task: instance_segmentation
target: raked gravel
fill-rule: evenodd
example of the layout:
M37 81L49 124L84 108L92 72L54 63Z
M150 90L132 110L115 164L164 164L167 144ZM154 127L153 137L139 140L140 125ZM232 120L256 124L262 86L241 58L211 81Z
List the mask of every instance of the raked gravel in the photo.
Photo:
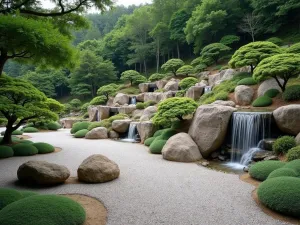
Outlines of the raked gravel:
M108 225L154 225L158 224L173 225L269 225L289 224L274 219L262 212L251 197L254 186L240 181L238 175L228 174L207 169L194 163L182 163L170 162L162 159L161 155L153 155L148 152L148 148L140 144L125 143L109 140L94 140L76 139L71 136L68 129L55 132L29 134L34 142L46 142L62 148L61 152L45 155L40 155L29 157L16 157L0 160L0 187L22 188L15 185L17 178L17 169L23 163L29 160L43 160L67 166L71 172L71 176L75 176L78 167L84 159L93 154L102 154L114 161L119 165L121 173L119 178L111 182L100 184L66 184L54 187L33 190L42 193L60 194L71 193L85 194L99 199L108 210Z

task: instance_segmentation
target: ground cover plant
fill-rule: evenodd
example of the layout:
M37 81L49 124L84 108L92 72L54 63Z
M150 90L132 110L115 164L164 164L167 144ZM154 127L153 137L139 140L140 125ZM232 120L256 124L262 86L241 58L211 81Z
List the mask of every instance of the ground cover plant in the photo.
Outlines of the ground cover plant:
M74 134L75 139L76 138L84 138L89 131L88 129L83 129L78 131Z
M272 105L273 101L272 102L272 98L269 97L265 95L266 96L261 96L254 100L252 104L253 107L266 107Z
M267 179L269 179L279 177L287 177L285 176L292 177L297 177L298 175L296 171L290 168L280 168L278 169L277 169L270 173Z
M91 125L91 122L84 121L82 122L78 122L74 123L70 132L72 133L70 134L75 134L76 132L81 130L86 129L90 126L88 125Z
M35 146L28 144L21 143L17 144L12 147L14 152L14 156L30 156L38 154L38 150Z
M55 151L55 148L51 145L47 143L40 142L32 144L32 145L38 149L38 154L44 154L51 153Z
M272 147L274 152L277 154L284 154L288 152L291 148L296 147L296 142L294 138L295 137L289 136L285 136L278 138L274 143Z
M13 156L14 154L14 153L13 149L9 146L0 146L0 158L8 158Z
M286 155L287 159L287 161L291 161L295 160L300 159L300 146L299 146L289 149Z
M284 164L286 163L279 161L264 161L256 163L250 167L249 172L250 176L255 179L261 181L263 181L267 179L271 172L272 172L277 169L281 168L286 165Z

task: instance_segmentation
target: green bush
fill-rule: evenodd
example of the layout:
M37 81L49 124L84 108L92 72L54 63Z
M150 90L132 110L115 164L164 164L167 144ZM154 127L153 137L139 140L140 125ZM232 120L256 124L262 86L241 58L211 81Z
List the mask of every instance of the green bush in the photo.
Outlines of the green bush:
M153 137L157 137L161 135L166 129L161 129L163 130L159 130L154 133Z
M74 135L75 138L84 138L89 131L88 129L82 129L84 130L77 131Z
M296 147L296 142L294 137L290 136L283 136L279 138L274 142L274 143L272 147L274 152L277 154L284 154L288 152L291 148Z
M273 102L271 98L267 96L261 96L259 97L255 100L253 101L252 106L255 107L266 107L272 105Z
M99 96L94 98L90 101L89 105L101 105L106 104L106 98L103 96Z
M266 91L264 95L268 97L273 98L277 96L280 92L278 89L270 89Z
M292 161L298 159L300 159L300 146L298 146L293 148L289 150L288 151L288 152L286 156L287 157L287 161Z
M245 78L241 80L236 84L240 85L256 85L257 83L258 82L251 77L247 77L249 78Z
M145 107L144 103L140 102L139 101L136 105L136 109L144 109Z
M100 127L110 128L112 124L108 119L104 119L104 120L99 121L101 122L92 122L88 127L88 129L89 131L95 128Z
M256 163L250 167L249 172L250 176L255 179L261 181L265 181L270 174L270 173L277 169L282 168L285 164L284 162L278 161L264 161Z
M3 158L8 158L13 156L14 154L14 152L12 148L8 146L0 146L0 159Z
M51 145L47 143L39 142L40 143L35 143L32 145L38 149L38 154L44 154L51 153L55 151L55 148Z
M8 205L23 198L22 194L18 191L14 190L15 189L0 188L0 213L2 209ZM0 224L2 225L1 222Z
M156 139L151 143L150 148L150 152L153 154L161 154L161 152L163 148L167 141L165 140L156 140Z
M207 67L207 65L203 63L201 63L197 65L194 67L194 73L196 73L203 72Z
M12 147L14 152L14 155L17 156L30 156L38 154L38 150L35 146L28 144L20 143L18 144L17 144Z
M120 114L122 113L109 117L111 118L108 118L109 122L111 122L111 123L116 120L122 120L128 118L128 115L124 114Z
M144 105L146 109L147 107L156 105L156 102L154 101L150 101L152 100L145 102Z
M89 101L88 103L83 104L80 108L81 112L84 112L82 113L87 112L88 108L90 105Z
M297 177L297 172L294 170L290 168L283 168L285 167L277 169L270 173L267 179L279 177L287 177L285 176L293 177Z
M67 114L71 112L72 108L72 105L68 103L67 103L65 104L64 105L64 113L68 113Z
M149 146L150 146L155 139L157 137L151 137L147 139L146 139L144 143L144 145Z
M187 77L180 81L179 86L182 90L186 90L191 87L195 85L197 82L198 84L198 79L197 79L193 77Z
M33 144L33 142L29 140L15 140L17 141L12 141L15 142L25 144Z
M78 203L66 197L61 196L49 195L37 195L22 199L11 204L6 207L0 211L0 224L3 225L68 225L83 225L86 219L85 211L82 206Z
M18 191L22 194L23 198L25 198L33 196L38 195L38 193L30 191Z
M259 200L270 209L288 216L292 216L298 218L300 218L300 179L293 177L280 177L269 179L263 182L258 188L257 192Z
M40 131L36 128L32 127L27 127L22 130L24 133L33 133L38 132Z
M285 101L289 101L300 100L300 85L293 85L288 87L287 87L284 92L283 94L283 98Z
M22 135L23 133L24 132L20 130L16 130L12 132L12 135ZM5 133L5 131L2 131L1 134L3 137Z
M91 124L91 122L83 121L85 122L78 122L74 123L71 130L71 134L75 134L77 131L85 129L89 129L88 128Z
M270 42L271 42L279 46L281 46L283 44L283 40L277 37L272 37L270 38L265 41Z
M184 97L186 92L185 90L179 90L181 91L177 91L175 97Z
M300 174L300 159L296 159L296 160L291 161L287 163L284 167L285 168L290 168L296 171L299 176Z
M167 140L174 135L177 134L177 131L171 128L169 129L164 130L160 136L161 136L163 140Z
M153 82L156 81L161 80L165 78L165 74L164 74L154 73L156 74L152 74L149 78L149 81Z
M214 98L216 99L214 100L224 100L224 101L228 100L228 93L224 91L220 91L222 92L217 93Z
M51 122L46 125L49 131L50 130L54 130L55 131L61 128L61 125L57 122L53 122L55 121Z
M69 102L69 103L72 107L72 108L76 110L77 109L82 105L82 102L78 99L74 99Z

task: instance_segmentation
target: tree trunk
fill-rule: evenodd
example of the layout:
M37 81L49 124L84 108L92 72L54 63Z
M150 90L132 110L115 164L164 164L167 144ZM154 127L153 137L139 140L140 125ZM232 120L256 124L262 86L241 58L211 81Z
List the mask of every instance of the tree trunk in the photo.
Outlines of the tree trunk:
M4 66L7 60L7 58L0 55L0 76L1 76L3 72Z
M141 74L142 70L142 64L140 62L140 67L139 71Z
M14 123L13 119L8 119L7 125L6 126L6 130L3 138L1 143L4 144L11 144L12 142L12 132L18 128L16 126L14 129L13 125Z
M278 76L274 76L274 78L276 81L279 87L280 87L283 93L285 91L285 87L287 82L288 81L284 80L284 84L282 85L277 77Z
M253 74L254 68L254 67L251 63L250 68L251 66L251 74Z
M147 73L147 67L146 60L144 60L144 71L146 75Z
M157 67L156 71L158 74L159 69L160 59L160 47L159 46L160 44L158 40L157 51L157 60L156 58L157 62Z
M179 43L177 41L177 51L178 59L180 59L180 54Z

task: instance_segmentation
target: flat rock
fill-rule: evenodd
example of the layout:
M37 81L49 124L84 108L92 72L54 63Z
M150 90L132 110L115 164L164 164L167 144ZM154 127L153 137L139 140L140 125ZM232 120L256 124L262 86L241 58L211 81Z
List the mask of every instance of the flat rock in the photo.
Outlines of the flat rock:
M163 99L164 93L158 92L147 92L149 93L144 93L144 102L151 101L155 102L156 103L160 102Z
M151 106L147 107L143 112L143 114L140 118L140 121L149 121L154 115L157 111L158 110L156 106Z
M179 87L179 81L175 79L171 79L171 81L170 79L164 87L165 90L168 91L177 91Z
M189 88L186 93L185 96L191 98L195 100L198 100L202 95L204 91L204 87L206 86L193 86Z
M235 107L236 106L235 102L231 101L228 101L218 100L210 104L213 105L217 105L226 106Z
M88 132L85 137L87 139L107 139L108 137L108 133L107 128L103 127L99 127L95 128Z

